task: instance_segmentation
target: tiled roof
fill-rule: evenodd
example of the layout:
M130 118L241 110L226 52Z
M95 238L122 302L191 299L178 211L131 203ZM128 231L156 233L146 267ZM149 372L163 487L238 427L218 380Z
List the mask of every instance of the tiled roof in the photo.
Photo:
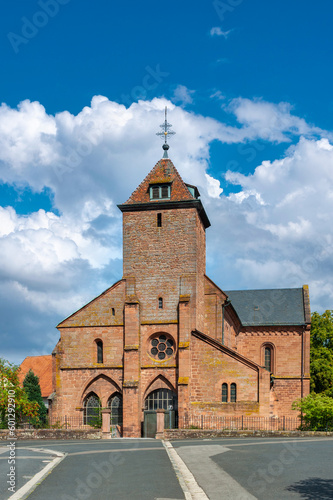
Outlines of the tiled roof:
M243 326L285 325L303 325L306 323L305 316L303 292L303 288L295 288L291 289L246 290L238 291L225 291L228 296L241 321Z
M43 356L29 356L24 359L20 366L21 369L19 373L19 377L20 385L23 386L23 382L25 377L30 369L39 377L39 381L41 389L41 393L43 398L47 398L52 392L52 355L45 355Z
M167 183L171 183L171 196L169 200L160 200L164 202L169 201L179 201L194 200L194 198L170 159L160 159L155 166L132 194L128 200L123 205L130 204L146 203L150 202L149 189L150 184Z

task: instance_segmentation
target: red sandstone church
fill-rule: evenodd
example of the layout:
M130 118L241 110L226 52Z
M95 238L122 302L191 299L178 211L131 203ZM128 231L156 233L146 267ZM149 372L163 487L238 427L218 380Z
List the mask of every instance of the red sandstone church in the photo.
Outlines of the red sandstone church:
M178 414L180 423L184 416L202 415L295 416L291 409L292 401L309 394L310 311L308 288L234 291L224 292L205 273L205 231L210 225L197 188L183 181L167 154L168 145L164 144L165 154L125 203L118 206L123 214L123 277L106 291L59 324L60 339L53 353L53 396L51 409L53 417L79 416L87 425L91 415L101 408L111 408L111 422L122 426L124 436L140 437L147 417L158 409L166 409L172 418Z

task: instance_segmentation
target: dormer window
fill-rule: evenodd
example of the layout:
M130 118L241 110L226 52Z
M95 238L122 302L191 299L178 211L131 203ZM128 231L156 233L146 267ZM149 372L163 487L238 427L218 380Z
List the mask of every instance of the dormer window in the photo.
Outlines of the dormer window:
M169 184L157 184L150 186L150 200L166 199L170 199L171 193L171 185Z

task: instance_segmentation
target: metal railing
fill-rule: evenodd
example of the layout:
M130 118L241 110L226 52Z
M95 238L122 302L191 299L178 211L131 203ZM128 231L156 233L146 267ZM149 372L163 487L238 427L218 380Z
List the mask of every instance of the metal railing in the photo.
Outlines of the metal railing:
M226 416L204 415L185 415L178 418L178 427L184 429L217 430L240 430L263 431L293 431L299 429L301 425L301 418L297 417L282 416L280 417L263 417L239 416Z
M321 425L313 426L298 417L283 416L277 417L238 416L194 415L186 414L181 416L177 415L176 422L176 428L183 429L214 430L212 431L226 430L249 431L287 431L306 430L333 431L333 421L321 422ZM47 417L46 424L35 426L33 422L28 419L16 426L24 429L41 428L75 430L101 430L100 422L96 421L95 425L89 425L84 423L83 415L75 416ZM110 431L113 437L119 437L121 426L111 425Z
M85 424L83 418L83 414L78 416L67 416L47 417L46 422L40 425L35 425L33 420L28 418L19 425L18 428L27 428L25 429L34 428L39 428L62 429L86 429L90 430L94 428L98 429L101 427L100 420L96 419L96 425L91 425Z
M72 416L50 417L48 416L46 421L44 424L36 426L32 419L27 419L19 424L16 428L23 429L33 429L37 428L48 429L80 430L101 430L101 423L100 419L96 419L95 424L88 424L84 423L83 414L78 416ZM121 437L121 425L116 425L111 422L110 429L111 437Z

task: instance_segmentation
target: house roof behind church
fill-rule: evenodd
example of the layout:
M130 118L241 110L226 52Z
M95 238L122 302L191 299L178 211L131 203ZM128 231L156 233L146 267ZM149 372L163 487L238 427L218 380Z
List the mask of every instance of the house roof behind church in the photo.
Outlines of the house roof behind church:
M303 288L294 288L290 289L251 290L225 291L240 319L243 326L293 325L303 325L307 323L304 299L304 293Z
M52 355L43 355L41 356L29 356L24 359L20 366L20 370L18 375L19 379L20 385L23 386L23 382L25 377L31 368L34 374L38 376L41 390L41 394L43 398L47 398L52 392Z

